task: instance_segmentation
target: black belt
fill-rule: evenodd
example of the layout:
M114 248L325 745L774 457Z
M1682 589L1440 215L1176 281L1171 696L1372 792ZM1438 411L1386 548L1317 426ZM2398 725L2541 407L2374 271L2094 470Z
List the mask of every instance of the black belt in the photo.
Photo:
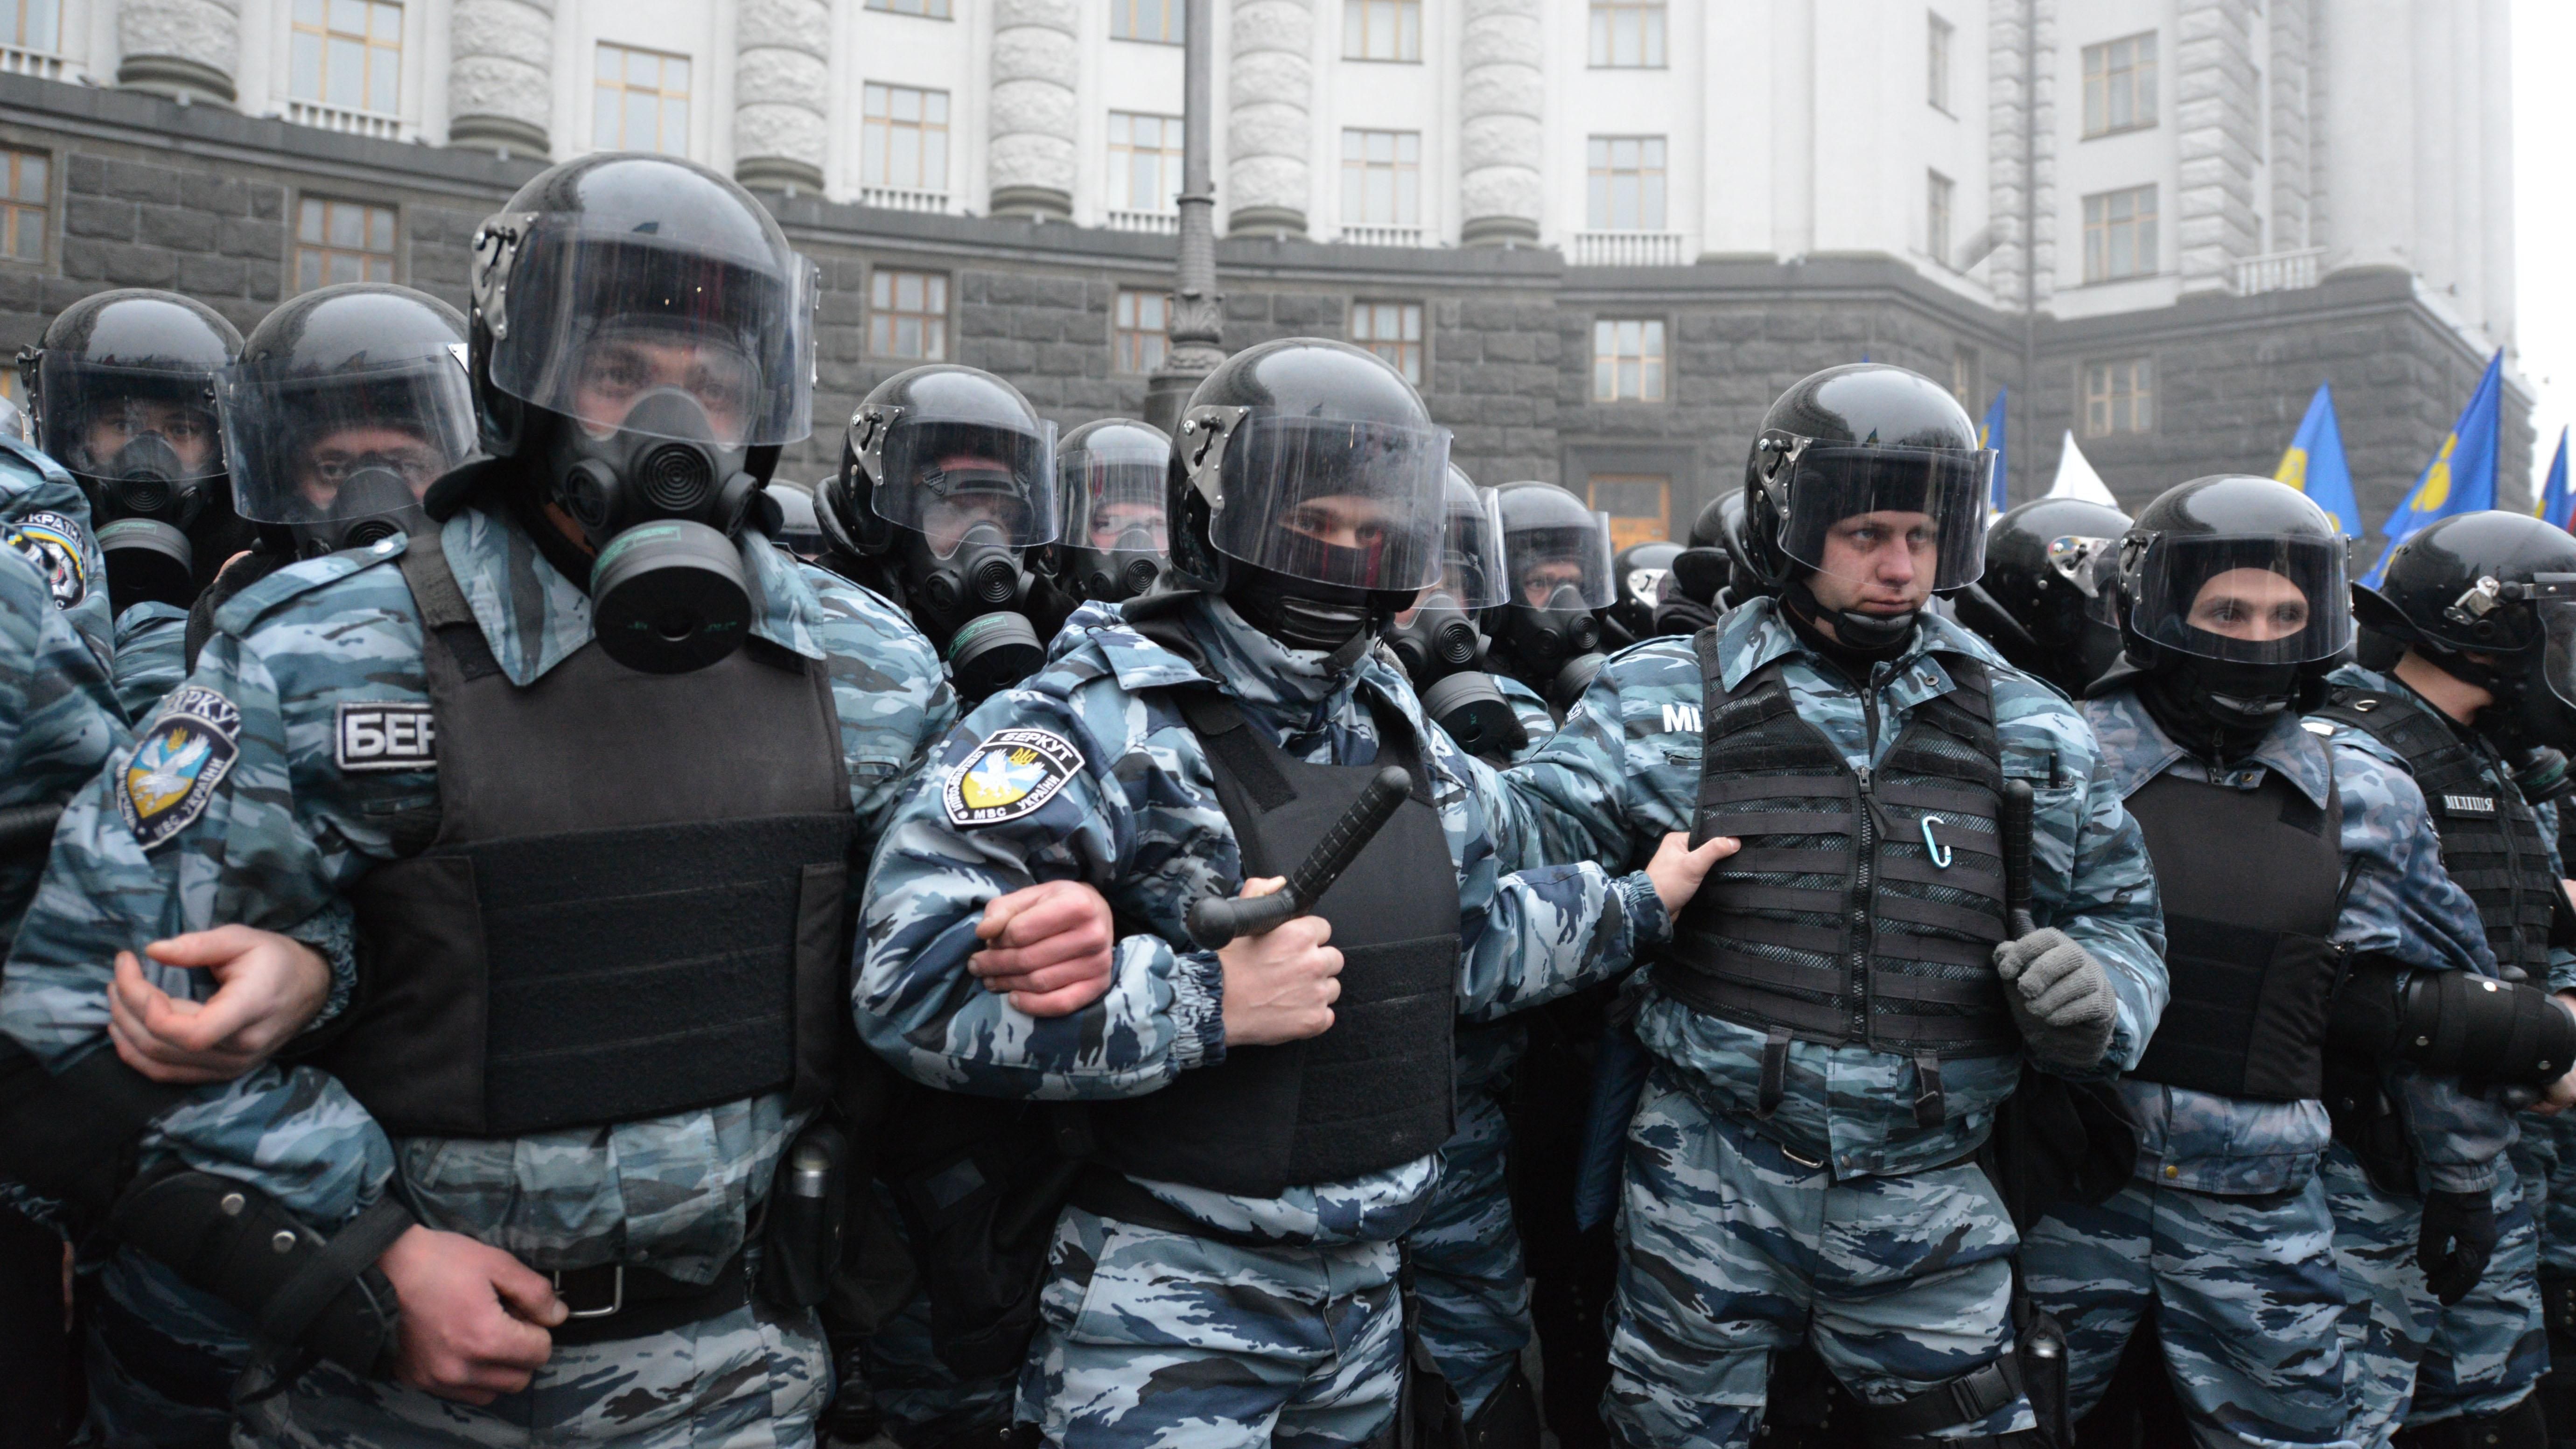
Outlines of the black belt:
M565 1322L549 1331L555 1345L576 1345L636 1338L708 1319L748 1305L752 1295L741 1252L737 1252L720 1269L711 1283L686 1283L649 1268L613 1263L551 1273L555 1291L571 1311Z

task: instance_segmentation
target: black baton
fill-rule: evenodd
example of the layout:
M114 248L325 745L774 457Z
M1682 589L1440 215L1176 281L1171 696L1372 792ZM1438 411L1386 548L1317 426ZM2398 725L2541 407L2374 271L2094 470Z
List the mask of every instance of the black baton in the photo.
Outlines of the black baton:
M65 808L59 803L39 803L0 809L0 858L24 853L43 853L48 847L55 827Z
M2015 939L2033 934L2031 864L2034 828L2033 789L2027 781L2013 778L2003 784L1999 825L2004 862L2008 930Z
M1258 897L1207 897L1193 904L1185 920L1191 937L1202 950L1219 950L1241 936L1264 934L1295 916L1308 913L1388 821L1412 790L1411 776L1404 768L1389 765L1377 772L1340 820L1336 821L1278 892Z

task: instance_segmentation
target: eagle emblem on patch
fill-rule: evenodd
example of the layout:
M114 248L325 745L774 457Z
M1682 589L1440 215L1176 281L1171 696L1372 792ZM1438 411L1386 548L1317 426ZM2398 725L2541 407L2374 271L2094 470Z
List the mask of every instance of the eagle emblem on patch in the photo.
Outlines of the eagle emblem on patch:
M201 814L237 758L240 715L235 705L213 690L187 684L168 697L124 767L116 799L124 822L146 852L168 842Z
M56 609L66 609L78 604L86 594L88 582L86 563L86 534L79 523L57 512L39 511L0 532L0 541L29 561L46 580Z
M1065 738L1043 729L1014 728L997 731L950 771L942 792L943 806L950 824L964 828L1002 823L1030 815L1055 797L1084 764L1083 754Z

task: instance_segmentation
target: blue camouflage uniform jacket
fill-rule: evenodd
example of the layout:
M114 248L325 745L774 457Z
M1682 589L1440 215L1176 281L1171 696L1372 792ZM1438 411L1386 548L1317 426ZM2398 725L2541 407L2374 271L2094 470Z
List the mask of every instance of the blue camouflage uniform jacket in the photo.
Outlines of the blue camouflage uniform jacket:
M1857 686L1804 645L1766 597L1732 609L1715 626L1723 682L1731 689L1775 659L1802 718L1822 731L1854 766L1876 767L1919 707L1953 687L1933 646L1986 662L2004 775L2030 781L2034 791L2034 920L2061 929L2103 963L2119 1003L2105 1070L2134 1066L2167 1000L2161 912L2143 835L2125 811L2090 728L2063 695L2006 664L1984 640L1927 612L1903 655L1872 670L1876 733ZM1789 1043L1782 1101L1772 1117L1756 1122L1766 1032L1717 1018L1650 989L1635 1024L1641 1042L1715 1109L1846 1175L1907 1173L1953 1161L1978 1147L2020 1075L2021 1054L1942 1062L1946 1116L1929 1129L1917 1124L1915 1067L1909 1058L1858 1044ZM1691 639L1666 637L1641 642L1612 657L1549 743L1504 776L1554 858L1642 861L1666 832L1692 829L1702 761L1702 677Z
M0 809L64 802L94 777L109 754L127 743L128 735L104 669L69 621L50 579L25 562L14 547L0 548ZM47 853L40 841L34 849L0 852L0 956L4 956L41 877ZM7 525L0 525L0 542L7 539Z
M102 553L94 538L88 499L71 475L46 455L15 439L0 435L0 525L11 548L29 560L47 580L54 600L103 671L113 669L114 632Z
M52 1066L103 1046L113 953L182 931L235 922L292 933L347 957L344 891L374 866L431 837L439 804L434 767L344 772L335 761L335 706L346 701L427 701L418 608L393 560L406 544L397 539L287 567L229 600L190 679L163 702L151 729L72 805L0 991L0 1026ZM201 1088L146 1129L143 1167L170 1156L256 1184L326 1233L390 1189L428 1226L474 1235L541 1271L623 1261L703 1283L738 1250L783 1146L797 1127L779 1093L643 1121L486 1140L391 1139L333 1077L311 1068L265 1065L225 1085ZM739 551L755 597L755 633L803 657L828 661L858 827L852 860L865 858L916 764L954 720L954 703L930 646L891 604L746 536ZM471 508L445 522L442 538L452 569L502 672L524 686L591 639L590 600L511 522ZM196 759L148 758L166 721L186 714L185 735L223 746ZM159 971L158 984L175 994L203 995L202 973ZM174 794L159 776L193 772L190 788Z
M114 681L118 697L128 719L138 721L150 713L159 700L182 681L186 673L184 646L188 610L166 603L147 600L128 607L115 621L114 646L115 652Z
M2270 771L2322 808L2331 782L2340 804L2346 893L2332 939L2352 952L2383 954L2420 969L2492 971L2474 904L2441 870L2438 843L2412 779L2378 752L2355 748L2353 731L2326 736L2323 722L2304 722L2285 715L2246 761L2214 771L2167 737L2131 689L2084 704L2122 800L2168 771L2244 790L2258 789ZM2332 1131L2323 1101L2276 1102L2237 1098L2129 1079L2121 1087L2139 1124L2138 1175L2194 1191L2245 1196L2299 1190L2311 1178ZM2463 1099L2449 1078L2426 1078L2409 1088L2418 1153L2438 1174L2466 1184L2478 1169L2453 1149L2462 1142L2483 1142L2488 1104Z
M1399 712L1426 739L1431 789L1458 873L1461 909L1460 1013L1474 1019L1495 1017L1620 972L1670 925L1644 873L1616 877L1592 862L1541 867L1510 819L1496 775L1425 724L1405 674L1373 650L1337 677L1318 653L1289 650L1250 627L1223 601L1199 596L1178 615L1206 658L1207 671L1131 629L1113 608L1087 605L1058 636L1049 665L1025 684L984 701L949 738L886 834L868 886L855 994L860 1033L901 1072L927 1084L989 1096L1097 1100L1139 1096L1223 1055L1222 972L1216 955L1188 947L1183 914L1199 897L1240 889L1239 845L1216 797L1210 763L1167 691L1213 684L1293 754L1317 763L1365 764L1377 757L1377 727L1364 693ZM1054 878L1083 880L1101 891L1124 926L1109 994L1073 1016L1036 1021L982 988L966 969L984 904L1009 891ZM1174 1208L1216 1229L1323 1243L1399 1237L1420 1214L1439 1169L1429 1156L1353 1182L1297 1187L1280 1199L1250 1199L1163 1183L1142 1184ZM994 823L956 825L942 800L944 778L1003 728L1044 730L1070 745L1077 763L1044 786L1041 804Z

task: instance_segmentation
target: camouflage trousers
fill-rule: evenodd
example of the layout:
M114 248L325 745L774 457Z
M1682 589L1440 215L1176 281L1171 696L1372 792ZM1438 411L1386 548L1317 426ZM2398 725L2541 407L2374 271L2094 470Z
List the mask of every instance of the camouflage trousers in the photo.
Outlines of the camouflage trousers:
M1649 1082L1630 1125L1619 1229L1620 1256L1604 1418L1631 1445L1747 1445L1760 1424L1772 1352L1809 1339L1842 1384L1867 1403L1895 1403L1991 1362L2011 1349L2008 1309L2016 1234L1991 1184L1975 1165L1842 1181L1730 1117L1713 1115L1662 1069ZM1985 1419L1940 1431L1937 1438L1991 1435L2034 1427L2028 1403L2020 1398Z
M538 1444L614 1446L618 1449L790 1449L815 1443L815 1420L828 1398L832 1378L826 1347L811 1312L754 1305L642 1338L556 1348L530 1388L479 1408L388 1381L362 1380L329 1363L315 1367L284 1393L247 1400L235 1444L303 1449L461 1449Z
M119 1249L102 1261L82 1264L78 1288L83 1318L83 1366L88 1396L85 1441L117 1449L218 1449L230 1442L232 1385L252 1358L248 1324L228 1305L188 1286L169 1270L128 1249Z
M2548 1118L2525 1116L2520 1119L2524 1137L2542 1137L2548 1158L2548 1187L2542 1195L2543 1211L2539 1241L2539 1255L2542 1268L2554 1274L2576 1274L2576 1111Z
M1399 1400L1404 1352L1395 1242L1250 1248L1105 1218L1071 1207L1059 1219L1042 1300L1040 1337L1021 1382L1019 1418L1036 1422L1050 1443L1072 1449L1133 1449L1137 1446L1315 1449L1364 1443L1385 1428Z
M936 1353L931 1332L928 1294L917 1289L908 1303L861 1345L862 1368L889 1435L905 1449L927 1449L959 1435L1007 1426L1013 1418L1018 1376L1016 1371L997 1378L961 1379ZM887 1196L884 1219L901 1238L901 1220Z
M2383 1446L2404 1422L2411 1405L2417 1368L2439 1322L2440 1308L2415 1261L2422 1206L2419 1198L2383 1193L2372 1185L2347 1147L2332 1142L2320 1162L2319 1174L2333 1218L2336 1262L2344 1283L2346 1306L2341 1325L2354 1404L2351 1437L2363 1446Z
M2443 1307L2418 1369L2407 1425L2422 1425L2465 1416L2488 1416L2510 1409L2529 1395L2550 1365L2538 1283L2540 1225L2548 1194L2548 1174L2554 1165L2554 1143L2538 1130L2542 1119L2524 1117L2520 1137L2508 1153L2494 1203L2500 1238L2480 1281L2461 1302Z
M2133 1332L2150 1309L2177 1397L2202 1443L2260 1446L2346 1446L2349 1411L2339 1325L2345 1297L2332 1252L2333 1229L2323 1186L2313 1178L2299 1191L2239 1196L2197 1192L2137 1179L2100 1206L2062 1205L2034 1226L2021 1248L2025 1282L2034 1306L2055 1316L2068 1338L2070 1406L2079 1419L2099 1401Z
M1505 1380L1532 1336L1531 1293L1506 1182L1507 1127L1501 1102L1494 1088L1460 1083L1456 1132L1440 1150L1442 1173L1424 1217L1408 1238L1419 1320L1416 1328L1471 1418Z

